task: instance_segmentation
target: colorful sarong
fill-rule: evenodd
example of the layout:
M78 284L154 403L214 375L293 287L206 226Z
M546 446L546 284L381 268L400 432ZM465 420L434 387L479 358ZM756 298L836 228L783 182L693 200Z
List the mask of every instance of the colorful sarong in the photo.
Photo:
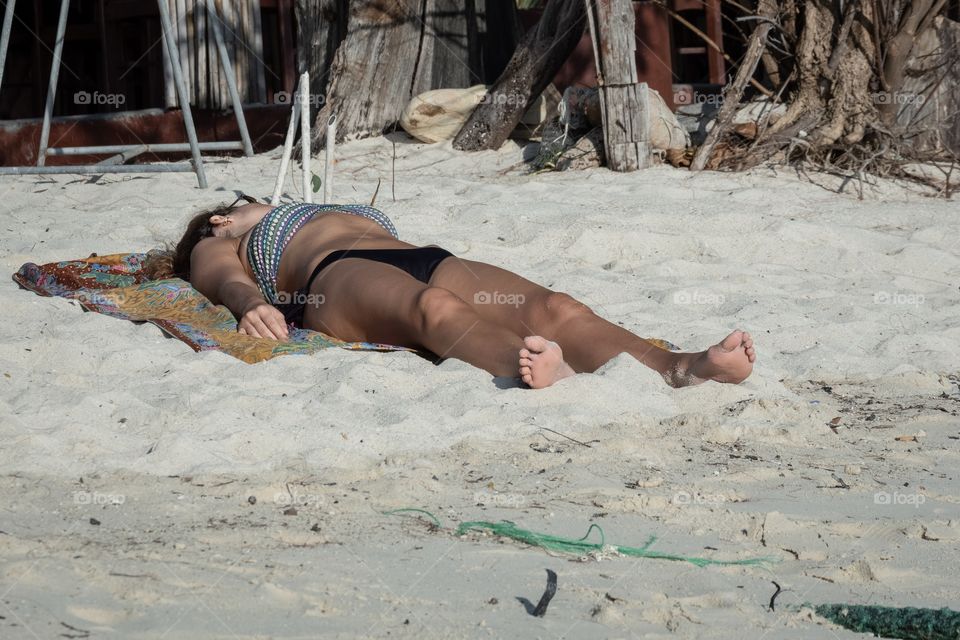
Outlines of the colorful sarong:
M196 351L221 351L251 364L281 355L310 354L329 347L373 351L413 351L407 348L368 342L347 342L307 329L290 329L289 341L283 342L237 334L237 321L225 306L213 304L186 281L176 278L150 281L140 271L146 254L129 253L100 256L93 255L84 259L38 265L31 263L24 264L12 278L20 285L41 295L62 297L76 300L83 308L117 318L154 324L167 334L180 340Z

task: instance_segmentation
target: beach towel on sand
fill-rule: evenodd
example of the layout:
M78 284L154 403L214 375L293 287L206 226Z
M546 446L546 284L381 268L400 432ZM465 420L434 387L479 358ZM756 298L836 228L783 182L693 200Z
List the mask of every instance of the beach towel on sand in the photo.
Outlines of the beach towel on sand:
M410 350L404 347L364 342L345 342L321 333L304 329L292 329L286 342L251 337L237 333L237 321L225 306L214 305L186 281L176 278L150 281L142 274L141 267L146 254L129 253L101 256L94 255L84 259L38 265L25 263L13 277L18 284L41 295L62 297L76 300L83 308L117 318L139 322L150 322L169 335L184 342L196 351L221 351L249 363L289 354L309 354L331 346L354 350L385 351Z
M26 263L13 276L14 282L43 296L57 296L76 300L83 308L117 318L138 322L150 322L169 335L184 342L196 351L216 350L224 352L248 363L254 363L281 355L308 354L330 347L371 351L414 351L408 348L369 342L347 342L308 329L292 329L286 343L237 334L237 322L231 312L223 305L214 305L187 282L176 278L149 281L141 272L146 253L126 253L102 256L92 255L88 258L40 265ZM650 340L662 348L677 350L675 346L663 340Z

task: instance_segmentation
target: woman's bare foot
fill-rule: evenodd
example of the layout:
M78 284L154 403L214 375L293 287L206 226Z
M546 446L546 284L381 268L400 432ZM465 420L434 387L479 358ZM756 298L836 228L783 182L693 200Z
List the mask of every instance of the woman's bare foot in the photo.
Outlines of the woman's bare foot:
M529 336L524 339L525 348L519 351L519 370L522 380L532 388L544 388L553 384L561 379L574 375L575 371L564 361L562 351L559 345L539 336Z
M671 386L678 387L694 385L710 380L735 384L743 381L751 374L756 355L751 334L736 329L719 343L700 353L685 354L678 364L665 374L665 378Z

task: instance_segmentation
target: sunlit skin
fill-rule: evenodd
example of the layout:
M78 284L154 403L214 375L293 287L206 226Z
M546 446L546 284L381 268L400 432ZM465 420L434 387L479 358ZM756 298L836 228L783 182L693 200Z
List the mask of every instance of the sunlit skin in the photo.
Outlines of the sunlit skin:
M628 353L663 376L670 386L686 386L710 380L737 384L749 376L757 356L751 335L738 329L704 352L678 353L663 350L619 326L605 320L567 294L555 292L499 267L456 257L442 261L427 284L421 282L395 266L357 258L342 259L325 268L310 286L315 302L307 305L303 326L345 340L387 343L426 350L442 358L459 358L496 376L519 377L532 388L544 388L576 373L592 372L620 353ZM249 232L272 208L264 204L250 204L232 209L229 214L210 216L214 236L200 241L191 254L191 281L196 288L215 303L226 305L236 316L241 334L283 341L290 335L283 314L263 298L245 256ZM396 239L374 221L355 215L332 212L316 216L293 237L281 257L277 291L293 292L303 287L317 263L334 250L408 248L415 246Z

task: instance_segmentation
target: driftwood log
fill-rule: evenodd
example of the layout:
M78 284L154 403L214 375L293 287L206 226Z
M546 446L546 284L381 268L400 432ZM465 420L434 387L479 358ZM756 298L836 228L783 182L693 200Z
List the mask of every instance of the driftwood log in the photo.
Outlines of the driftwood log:
M649 109L646 83L638 83L635 55L636 44L635 31L635 16L631 0L596 0L590 19L598 73L599 92L603 122L604 146L608 168L617 171L631 171L647 167L650 163L649 126ZM588 7L592 4L591 0L586 0Z
M585 20L584 0L551 0L546 6L538 23L524 35L508 64L483 101L472 113L454 140L453 148L470 151L500 148L525 113L529 104L542 93L582 37Z

